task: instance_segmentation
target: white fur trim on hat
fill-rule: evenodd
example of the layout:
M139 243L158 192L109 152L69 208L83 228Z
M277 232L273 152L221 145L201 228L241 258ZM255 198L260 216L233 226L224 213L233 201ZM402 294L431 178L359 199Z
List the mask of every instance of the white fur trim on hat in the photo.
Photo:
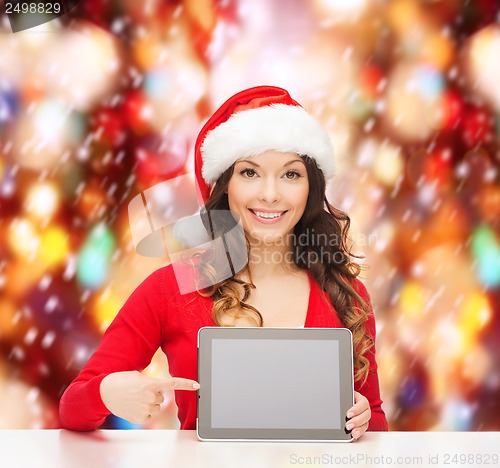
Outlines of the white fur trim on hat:
M327 180L335 174L335 167L332 144L326 129L300 106L280 104L273 105L244 110L233 114L230 118L207 133L200 150L203 158L202 176L209 185L216 181L220 175L238 159L260 154L268 150L275 150L281 152L290 152L309 156L315 159Z

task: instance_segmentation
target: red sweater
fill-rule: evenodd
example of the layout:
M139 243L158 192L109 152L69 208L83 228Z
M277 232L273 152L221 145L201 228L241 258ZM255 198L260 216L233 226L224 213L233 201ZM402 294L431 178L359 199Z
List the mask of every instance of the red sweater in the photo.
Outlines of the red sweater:
M100 346L61 397L59 409L61 426L68 429L84 431L98 428L110 413L100 398L100 383L106 375L119 371L142 370L148 366L156 350L160 347L167 356L170 375L197 380L197 331L204 326L216 326L212 318L213 299L200 296L197 292L181 295L172 266L168 265L154 272L140 284L130 296L103 336ZM309 274L310 294L305 327L336 328L343 327L327 295ZM364 395L370 402L372 414L368 430L384 431L389 429L382 406L374 347L367 356L370 361L370 371L365 385L355 384L355 390ZM175 393L181 429L196 429L196 392L181 392ZM366 325L368 331L375 339L375 321L372 313ZM357 289L365 300L369 302L369 296L363 284L356 279Z

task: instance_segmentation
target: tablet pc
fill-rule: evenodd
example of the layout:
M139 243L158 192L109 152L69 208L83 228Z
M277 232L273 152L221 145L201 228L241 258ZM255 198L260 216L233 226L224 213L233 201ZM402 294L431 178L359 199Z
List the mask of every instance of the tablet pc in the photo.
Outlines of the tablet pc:
M351 433L345 429L347 410L354 404L352 335L349 329L342 328L202 327L198 334L198 380L200 385L197 401L197 435L200 440L252 440L275 441L352 441Z

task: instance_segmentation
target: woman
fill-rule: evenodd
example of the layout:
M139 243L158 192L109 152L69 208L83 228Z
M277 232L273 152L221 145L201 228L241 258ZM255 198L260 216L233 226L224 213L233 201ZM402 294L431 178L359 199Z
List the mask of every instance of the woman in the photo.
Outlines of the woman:
M190 264L169 265L153 273L134 291L106 332L98 349L61 398L60 416L63 427L76 430L91 430L101 425L110 413L135 423L145 423L160 410L164 392L175 389L175 395L182 429L195 429L196 414L197 332L202 326L348 327L353 334L355 377L355 404L348 410L346 427L357 439L367 430L387 430L387 421L381 406L375 354L375 323L367 291L356 277L360 270L346 244L350 217L328 204L325 195L326 180L334 174L333 151L327 132L283 89L265 86L248 89L233 96L216 111L200 132L195 147L195 170L203 221L213 239L224 239ZM171 377L156 380L140 373L150 362L159 346L166 353ZM214 222L211 216L217 210L230 214L228 223ZM233 234L237 219L244 230L244 244ZM238 267L234 253L247 252L243 268ZM186 290L186 277L193 283ZM182 276L183 294L179 287Z

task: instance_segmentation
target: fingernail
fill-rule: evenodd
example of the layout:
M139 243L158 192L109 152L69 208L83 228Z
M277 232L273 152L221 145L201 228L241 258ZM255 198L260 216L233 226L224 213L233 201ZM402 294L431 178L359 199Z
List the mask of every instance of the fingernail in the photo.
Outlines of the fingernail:
M358 431L354 431L352 434L353 437L357 439L358 437L359 439L360 433Z
M200 387L201 386L197 383L194 383L193 386L194 389L199 389Z
M351 430L354 426L354 424L353 423L349 423L346 425L346 429L349 430Z
M352 418L354 415L355 414L351 411L347 413L347 417L350 418Z

